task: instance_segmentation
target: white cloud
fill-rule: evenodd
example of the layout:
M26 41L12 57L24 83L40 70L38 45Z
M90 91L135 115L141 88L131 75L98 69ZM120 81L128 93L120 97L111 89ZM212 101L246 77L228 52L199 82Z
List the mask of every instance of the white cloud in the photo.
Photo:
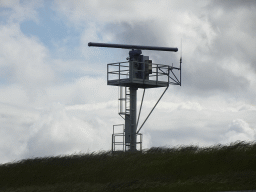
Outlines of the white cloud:
M1 11L0 15L6 17L8 21L8 22L12 23L24 21L26 19L31 19L35 21L38 21L38 17L37 13L35 9L41 7L42 5L42 0L36 0L32 1L24 0L23 1L17 0L1 0L0 3L0 7L4 8L8 8Z
M0 97L0 101L3 103L15 105L22 105L22 103L25 104L29 102L29 100L27 96L26 92L21 86L15 85L10 85L8 86L1 86L0 89L1 92Z
M92 21L101 22L119 22L126 21L131 23L135 21L142 21L154 19L162 19L175 20L179 18L178 13L187 11L194 12L199 10L203 7L208 4L209 1L201 2L181 1L169 1L165 0L157 1L153 1L149 2L145 0L141 0L137 1L134 0L123 2L116 0L108 1L94 0L80 1L64 0L66 1L55 0L55 9L61 14L67 18L71 21L76 22Z
M0 43L1 45L0 50L1 54L0 57L3 62L1 62L0 67L8 73L8 84L18 84L27 90L27 92L32 98L34 97L33 93L37 88L41 88L46 85L49 85L54 79L54 72L51 68L47 63L47 50L35 37L28 38L21 32L18 24L10 24L12 25L0 26Z
M53 104L37 110L29 108L24 108L2 104L0 113L1 119L1 127L0 131L1 139L1 163L24 158L29 158L43 156L48 156L64 154L71 154L77 152L85 153L89 151L110 150L111 144L112 125L120 122L113 114L117 114L116 109L117 106L112 102L109 103L69 106L58 103L53 103Z
M230 123L229 128L225 134L224 134L222 142L227 144L233 142L240 140L241 141L253 141L256 139L255 134L255 130L250 127L248 123L241 119L235 119L237 120L233 120L231 124Z
M19 107L16 105L12 105L8 104L0 103L0 126L1 124L0 131L0 151L1 163L6 162L17 159L20 159L26 150L27 147L26 142L30 135L30 132L34 131L29 127L38 119L39 115L37 110L26 107Z
M70 112L68 113L64 106L59 104L51 106L51 108L47 110L42 112L39 119L32 125L34 132L27 142L28 148L28 152L25 156L43 156L48 155L67 154L77 152L85 152L89 149L92 150L109 149L104 147L107 142L108 142L107 137L103 138L105 134L110 132L102 123L97 117L91 119L85 116L81 118L77 117ZM100 127L96 127L93 123L88 123L88 121L94 121L100 125Z

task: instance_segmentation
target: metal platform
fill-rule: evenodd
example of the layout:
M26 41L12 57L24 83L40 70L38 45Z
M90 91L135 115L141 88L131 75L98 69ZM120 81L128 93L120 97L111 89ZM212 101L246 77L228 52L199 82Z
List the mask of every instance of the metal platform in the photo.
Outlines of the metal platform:
M170 84L168 82L162 81L149 80L137 79L133 78L131 81L128 77L127 79L120 79L112 80L108 80L107 85L118 86L130 87L133 86L139 88L153 88L162 87L166 87Z

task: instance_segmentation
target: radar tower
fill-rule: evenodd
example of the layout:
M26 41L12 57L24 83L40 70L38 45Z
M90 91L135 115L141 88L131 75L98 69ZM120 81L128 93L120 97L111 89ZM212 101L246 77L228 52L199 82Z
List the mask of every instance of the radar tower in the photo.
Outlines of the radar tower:
M167 90L170 84L175 85L181 85L181 66L182 60L180 57L180 64L179 68L168 65L158 64L152 63L148 56L141 55L143 50L178 52L178 48L131 45L118 44L96 43L89 42L87 46L100 47L115 48L130 49L128 58L126 62L111 63L107 65L107 84L110 85L119 87L119 115L125 120L125 124L113 125L112 144L112 152L118 151L117 146L122 146L122 151L135 151L142 150L142 134L139 132ZM138 129L139 120L145 93L145 89L153 88L157 88L160 87L166 87L164 91L144 121ZM143 89L143 93L139 113L137 118L137 89ZM115 128L118 126L122 128L121 133L115 133ZM175 74L175 71L180 71L179 75ZM121 137L121 141L116 139ZM137 145L139 145L139 149L137 149Z

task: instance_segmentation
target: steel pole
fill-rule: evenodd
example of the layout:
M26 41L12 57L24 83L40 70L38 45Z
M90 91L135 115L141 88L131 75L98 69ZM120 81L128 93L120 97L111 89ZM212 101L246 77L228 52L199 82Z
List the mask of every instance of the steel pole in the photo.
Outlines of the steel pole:
M130 121L131 129L131 138L130 149L132 152L136 151L136 136L137 124L136 122L137 118L136 120L137 114L136 116L137 102L137 89L139 88L134 87L130 87L130 117L131 123Z

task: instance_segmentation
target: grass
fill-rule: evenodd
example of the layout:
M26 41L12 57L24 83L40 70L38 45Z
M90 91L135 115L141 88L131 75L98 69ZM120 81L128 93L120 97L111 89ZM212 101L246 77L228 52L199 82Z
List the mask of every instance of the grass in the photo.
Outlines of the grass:
M219 191L251 190L256 189L256 143L235 142L227 146L217 145L205 148L200 148L196 146L184 146L173 148L153 148L145 150L141 153L129 153L111 154L111 152L103 152L87 154L28 159L0 165L0 192L20 192L67 191L71 192L84 191L153 191L172 191L179 192L183 191L200 192L210 191L214 192Z

